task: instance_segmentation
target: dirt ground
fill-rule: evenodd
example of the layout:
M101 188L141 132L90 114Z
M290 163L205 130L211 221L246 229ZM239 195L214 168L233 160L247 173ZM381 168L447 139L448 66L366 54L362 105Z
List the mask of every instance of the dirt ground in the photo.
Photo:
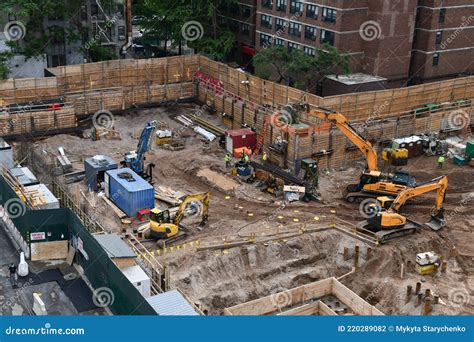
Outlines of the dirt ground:
M474 281L473 212L474 172L472 168L457 166L448 161L442 170L436 169L436 157L422 157L410 160L407 169L421 182L443 174L449 175L449 186L446 201L446 216L449 222L441 231L435 232L425 228L418 234L401 238L374 249L368 258L366 254L367 246L361 241L334 230L329 230L258 244L250 244L230 249L198 251L190 249L157 255L159 261L170 266L172 285L178 288L212 314L221 314L223 308L332 276L339 277L351 271L352 259L344 260L343 251L346 246L352 254L356 245L361 247L361 258L357 271L343 278L343 283L386 314L420 315L421 306L415 307L415 300L405 304L406 286L421 281L423 291L428 288L441 299L440 304L434 306L433 314L474 314ZM324 201L308 203L298 202L285 204L282 199L263 193L253 185L244 183L230 175L224 164L224 152L216 142L205 144L199 136L172 119L172 115L189 113L195 105L185 105L175 107L138 110L130 114L115 117L115 127L121 134L122 140L103 140L97 141L74 135L59 135L39 140L32 146L34 169L41 170L46 183L51 171L45 167L60 145L64 147L76 170L83 170L83 160L97 154L107 155L120 162L125 152L135 149L138 136L146 121L155 120L186 136L186 149L181 151L167 151L154 145L146 160L156 164L154 171L155 186L160 185L187 193L211 191L209 226L201 230L196 229L195 220L183 222L190 228L184 242L197 241L216 243L253 235L260 236L281 231L331 225L341 219L354 223L361 220L357 204L350 204L341 199L343 191L347 184L356 182L363 162L344 170L331 170L321 175L319 188ZM95 195L97 205L95 211L89 207L79 191L87 192L85 182L67 185L71 195L82 203L86 211L98 219L107 230L120 232L123 225L107 204ZM416 253L434 250L448 260L447 273L420 277L413 268ZM427 221L435 197L427 195L406 206L405 214L411 219L422 222ZM220 125L219 118L204 114L203 118ZM400 277L401 265L412 262L412 267L405 268L404 278ZM153 241L146 244L151 251L157 248Z

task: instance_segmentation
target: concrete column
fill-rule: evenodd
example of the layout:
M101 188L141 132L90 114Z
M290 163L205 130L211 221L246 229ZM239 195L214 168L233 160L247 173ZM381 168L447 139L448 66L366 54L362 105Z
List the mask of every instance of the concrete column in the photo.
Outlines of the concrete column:
M420 293L421 289L421 282L417 282L416 284L415 293L417 295Z
M359 246L357 245L355 246L354 255L354 267L357 268L359 267Z
M430 297L426 297L424 301L423 311L422 314L425 315L429 315L431 313L432 309L431 305L432 299Z
M423 295L420 293L417 294L417 298L416 302L415 307L417 307L421 304Z
M411 285L407 285L406 301L407 304L411 299L412 293L412 287Z
M447 269L447 266L448 264L446 260L443 260L441 266L441 271L442 273L446 273Z
M349 251L347 247L344 247L343 253L343 257L344 261L348 260L349 256Z

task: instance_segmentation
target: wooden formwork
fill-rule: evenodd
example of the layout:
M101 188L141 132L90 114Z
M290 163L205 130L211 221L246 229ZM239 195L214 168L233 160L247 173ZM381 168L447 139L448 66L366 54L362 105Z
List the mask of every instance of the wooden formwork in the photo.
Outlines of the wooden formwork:
M0 133L4 136L10 136L25 135L39 131L43 132L52 131L74 127L76 126L75 108L71 105L66 105L60 109L52 111L34 111L20 112L12 114L7 113L0 115Z
M337 280L333 277L301 286L265 297L224 309L224 315L336 315L337 313L325 304L321 299L329 295L334 296L349 308L352 314L359 315L383 315L383 313L367 302Z
M364 136L374 142L433 131L439 131L446 120L453 111L462 110L472 117L471 104L460 108L456 101L465 99L474 100L474 77L468 77L405 88L342 95L323 98L294 88L261 79L198 55L154 59L132 60L118 60L53 68L48 69L49 74L55 76L42 78L11 80L0 82L0 107L12 104L34 102L61 98L72 106L76 115L91 115L100 110L118 111L134 106L194 96L203 102L213 105L218 112L224 112L233 117L233 121L226 121L229 127L238 128L245 125L255 129L259 134L263 129L265 117L272 114L286 104L304 102L316 107L322 107L343 113L351 122L359 124ZM322 166L339 167L361 155L333 128L324 126L319 119L303 114L300 120L310 126L309 132L302 134L291 132L279 132L270 127L264 140L264 150L268 152L272 161L282 166L294 167L298 160L318 154ZM20 131L35 130L47 126L51 119L50 112L28 115L24 113L16 117L16 125ZM279 134L289 142L287 156L268 148ZM428 103L437 103L441 108L417 114L413 110ZM201 82L195 76L198 71L218 81L218 86ZM61 109L65 125L76 125L68 111ZM1 115L0 135L5 135L5 128L11 118Z

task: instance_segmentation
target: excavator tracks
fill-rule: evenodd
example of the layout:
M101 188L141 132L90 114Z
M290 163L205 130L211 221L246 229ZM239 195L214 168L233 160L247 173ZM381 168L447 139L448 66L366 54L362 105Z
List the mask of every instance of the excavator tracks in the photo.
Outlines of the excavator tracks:
M388 230L375 230L369 223L366 219L365 221L359 222L357 226L358 231L363 233L369 231L373 232L374 236L380 244L385 244L392 240L396 239L400 237L414 234L420 231L422 226L420 223L411 220L407 220L407 222L404 227L396 229Z

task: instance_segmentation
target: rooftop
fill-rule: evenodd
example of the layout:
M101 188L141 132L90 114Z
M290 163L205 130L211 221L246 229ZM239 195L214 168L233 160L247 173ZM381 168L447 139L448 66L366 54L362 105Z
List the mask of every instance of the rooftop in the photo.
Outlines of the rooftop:
M382 77L374 75L372 75L361 73L352 73L354 74L340 75L329 75L325 77L329 79L346 85L356 85L366 83L379 82L383 82L387 80L387 78Z
M95 235L94 237L108 254L112 258L135 258L136 254L132 250L118 235L114 234L103 234L99 235Z
M165 315L172 316L176 315L185 316L195 316L199 315L193 307L184 297L181 293L176 290L173 290L166 292L147 298L148 303L154 308L158 315Z

